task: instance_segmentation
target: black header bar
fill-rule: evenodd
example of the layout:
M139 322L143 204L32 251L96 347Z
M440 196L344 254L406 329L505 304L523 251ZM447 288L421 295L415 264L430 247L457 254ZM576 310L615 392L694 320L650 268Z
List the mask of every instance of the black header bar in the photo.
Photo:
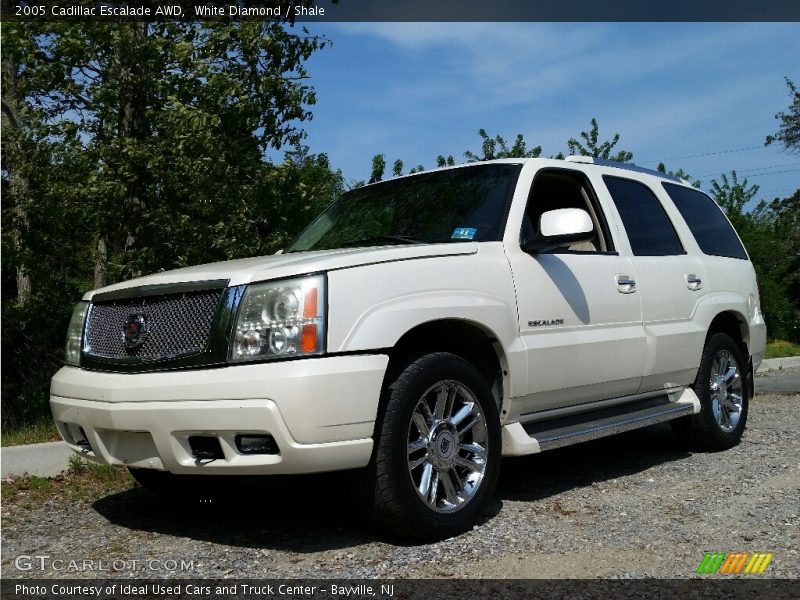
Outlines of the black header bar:
M0 588L4 600L231 600L307 600L318 599L355 600L409 600L417 598L428 600L463 598L496 598L506 600L525 600L571 598L607 600L611 598L688 598L700 600L769 598L773 600L796 597L796 581L753 577L732 578L724 577L678 580L641 579L635 580L570 579L566 580L492 580L488 579L410 580L385 579L367 580L282 580L236 579L224 580L182 579L133 579L121 577L112 579L65 578L61 580L47 579L3 579Z
M234 0L205 2L174 0L2 0L2 21L30 20L53 21L66 20L89 21L143 21L217 19L242 20L276 20L306 22L765 22L800 22L800 0L672 0L666 1L636 0L462 0Z

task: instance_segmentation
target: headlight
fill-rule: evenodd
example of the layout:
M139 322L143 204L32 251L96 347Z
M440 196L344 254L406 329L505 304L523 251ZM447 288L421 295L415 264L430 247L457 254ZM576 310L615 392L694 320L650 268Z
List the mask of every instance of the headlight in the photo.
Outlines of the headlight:
M241 301L230 351L230 360L236 362L321 354L324 349L325 325L325 278L321 275L309 277L256 284L248 286Z
M69 324L65 349L65 363L68 365L79 366L85 318L87 313L88 303L82 301L75 306Z

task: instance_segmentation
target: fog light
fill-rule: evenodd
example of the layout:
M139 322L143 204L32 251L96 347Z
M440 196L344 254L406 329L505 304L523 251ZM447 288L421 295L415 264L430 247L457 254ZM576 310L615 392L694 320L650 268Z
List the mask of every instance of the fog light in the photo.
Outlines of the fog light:
M79 427L80 438L76 437L75 444L87 450L91 451L92 449L91 445L89 442L83 427Z
M224 459L224 455L218 439L210 436L189 436L188 440L193 457L200 460L211 460Z
M235 436L236 446L240 453L245 454L278 454L279 450L273 437L269 435L240 435Z

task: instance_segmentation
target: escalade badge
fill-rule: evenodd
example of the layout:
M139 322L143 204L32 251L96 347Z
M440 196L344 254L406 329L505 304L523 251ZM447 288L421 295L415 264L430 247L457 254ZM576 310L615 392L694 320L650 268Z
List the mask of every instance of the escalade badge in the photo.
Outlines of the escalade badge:
M141 313L129 315L123 326L122 331L123 342L126 348L130 350L134 349L142 345L146 339L148 335L147 319L145 315Z
M557 325L564 325L566 321L562 318L553 318L555 319L537 320L532 320L528 321L529 328L530 327L550 326Z

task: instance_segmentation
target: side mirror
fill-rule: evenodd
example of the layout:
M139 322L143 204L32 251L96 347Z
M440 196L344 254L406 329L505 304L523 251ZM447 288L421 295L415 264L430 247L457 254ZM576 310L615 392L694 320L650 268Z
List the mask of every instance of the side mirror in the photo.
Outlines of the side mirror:
M539 233L529 239L522 241L521 246L524 252L540 252L562 246L589 241L594 237L593 224L590 216L585 210L574 208L566 208L545 212L540 216Z

